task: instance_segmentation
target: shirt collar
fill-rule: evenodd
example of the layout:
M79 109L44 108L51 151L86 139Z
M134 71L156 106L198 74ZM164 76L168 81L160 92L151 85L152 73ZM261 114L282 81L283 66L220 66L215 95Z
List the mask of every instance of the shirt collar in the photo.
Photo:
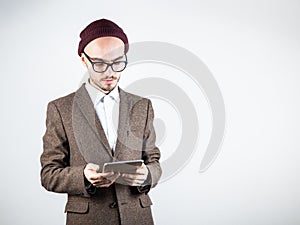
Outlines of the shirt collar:
M85 84L86 89L94 105L94 106L99 103L99 102L106 94L100 91L90 84L89 79ZM107 94L107 96L109 96L118 103L119 103L119 93L118 86L116 86L112 91Z
M118 86L116 86L108 95L113 98L116 102L119 102L119 93Z

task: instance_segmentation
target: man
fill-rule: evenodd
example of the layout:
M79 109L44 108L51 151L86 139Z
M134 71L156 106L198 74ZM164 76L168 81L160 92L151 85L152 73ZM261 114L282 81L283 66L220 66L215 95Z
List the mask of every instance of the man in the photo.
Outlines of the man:
M46 131L43 137L43 144L44 150L41 156L41 183L47 190L59 193L68 193L68 199L65 209L68 225L82 224L86 225L111 224L133 225L138 224L153 224L153 220L150 207L152 203L148 195L149 190L156 186L161 175L161 170L159 162L160 152L155 145L155 132L153 126L154 113L150 100L126 92L118 87L120 76L127 64L128 40L126 35L120 27L112 21L101 19L91 23L81 32L78 53L89 74L89 79L77 91L66 96L52 101L48 104L46 124ZM145 162L140 166L136 167L134 173L105 172L101 171L105 162L133 160L141 159ZM113 124L118 124L116 132Z

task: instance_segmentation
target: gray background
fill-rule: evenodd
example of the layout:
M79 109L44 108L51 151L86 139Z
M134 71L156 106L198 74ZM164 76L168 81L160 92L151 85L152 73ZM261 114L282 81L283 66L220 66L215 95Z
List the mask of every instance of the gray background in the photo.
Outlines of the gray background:
M1 40L0 44L1 80L1 149L0 224L22 224L41 225L64 224L65 216L63 212L66 196L47 192L40 186L39 175L39 156L42 150L41 138L45 130L45 115L47 102L76 90L85 71L77 54L78 34L90 21L104 17L113 20L126 30L130 42L149 41L162 41L179 45L195 53L207 65L217 81L223 94L226 110L226 134L220 154L212 166L205 173L199 173L199 166L209 138L210 125L209 110L204 98L196 92L189 94L199 108L201 131L199 141L199 150L195 152L189 163L174 177L162 183L150 193L154 203L153 210L156 224L253 225L293 225L300 224L299 139L299 118L300 104L298 100L299 93L300 29L300 2L291 0L287 1L267 0L224 1L220 0L204 1L154 1L92 1L78 2L70 1L1 1L0 12ZM140 77L130 78L129 73L133 67L123 75L122 86ZM172 154L166 143L162 147L163 161ZM182 82L182 89L189 91L189 84ZM159 117L162 113L157 102L155 109ZM160 76L159 68L154 72L156 76ZM165 136L177 135L171 132Z

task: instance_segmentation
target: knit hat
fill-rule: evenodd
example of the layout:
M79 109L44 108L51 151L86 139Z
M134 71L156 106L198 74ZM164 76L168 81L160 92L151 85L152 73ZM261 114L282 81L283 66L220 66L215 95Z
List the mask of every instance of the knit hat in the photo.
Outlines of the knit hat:
M78 51L78 55L81 56L81 54L88 43L95 39L102 37L106 37L108 36L115 37L120 39L124 42L125 46L125 53L127 53L129 48L128 44L128 40L126 35L123 31L118 25L111 21L106 19L101 19L95 21L91 23L80 33L80 37L81 39L79 43Z

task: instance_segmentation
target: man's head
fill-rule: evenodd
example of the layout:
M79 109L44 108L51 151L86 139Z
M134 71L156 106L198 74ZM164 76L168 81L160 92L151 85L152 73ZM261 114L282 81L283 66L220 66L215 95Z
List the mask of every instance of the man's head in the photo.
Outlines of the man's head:
M81 40L79 44L78 53L82 60L82 61L87 68L90 76L90 81L96 88L105 93L109 93L117 84L120 78L121 71L125 69L127 62L126 54L128 50L128 40L126 35L120 27L111 21L105 19L101 19L93 22L86 27L80 34Z

